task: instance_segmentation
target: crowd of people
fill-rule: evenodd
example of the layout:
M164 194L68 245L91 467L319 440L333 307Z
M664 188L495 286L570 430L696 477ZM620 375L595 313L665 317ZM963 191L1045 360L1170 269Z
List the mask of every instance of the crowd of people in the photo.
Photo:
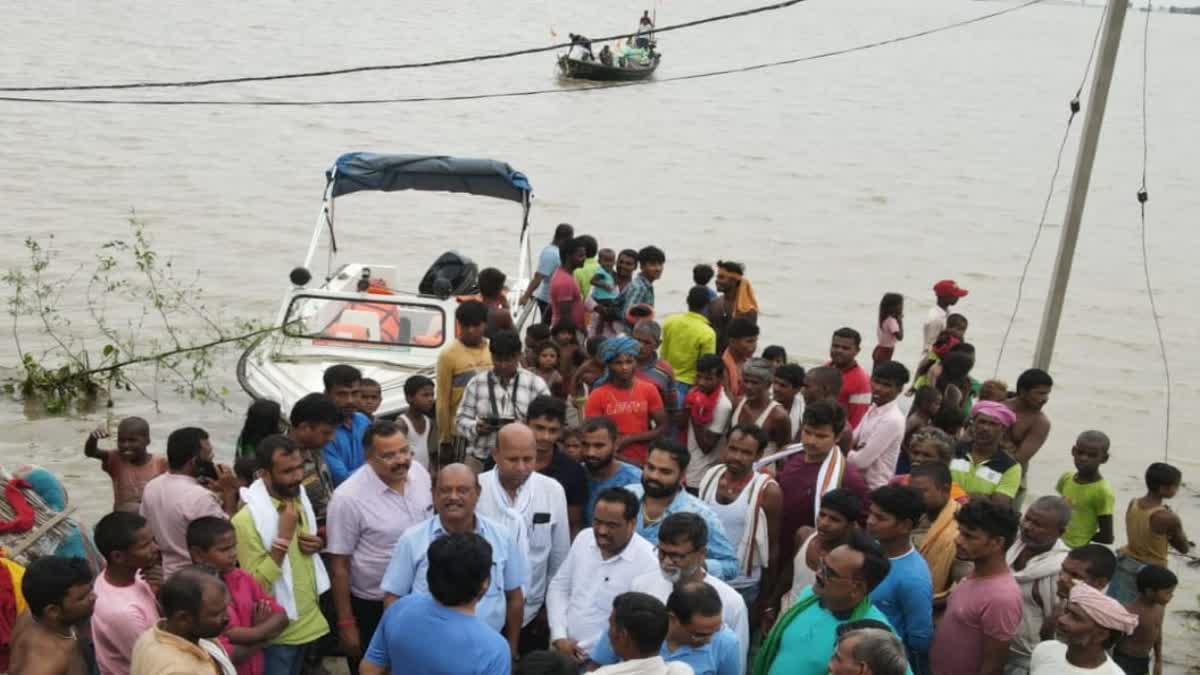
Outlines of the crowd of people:
M1014 385L971 377L976 355L956 303L968 293L952 280L938 281L922 332L922 359L911 369L893 358L904 337L904 297L890 292L881 298L871 364L861 363L862 335L849 326L832 330L828 361L805 369L776 344L759 350L759 305L743 263L696 265L684 305L658 303L654 291L667 259L659 248L611 250L561 224L518 304L537 303L536 315L519 335L497 270L481 272L481 294L457 305L456 336L440 353L434 378L413 375L404 384L405 410L380 416L381 388L348 364L326 369L323 391L306 395L285 412L271 400L251 404L231 468L217 461L208 433L195 426L171 431L162 454L150 452L150 424L135 416L120 422L112 449L103 428L88 436L83 449L113 479L113 510L93 528L102 566L68 554L0 566L0 640L10 673L295 675L323 672L323 658L344 658L351 673L573 673L975 675L1162 673L1162 617L1178 581L1167 565L1168 551L1190 549L1180 518L1165 505L1182 484L1179 469L1157 462L1145 469L1146 492L1124 510L1128 542L1114 552L1114 492L1100 472L1110 453L1108 436L1084 429L1070 451L1076 468L1057 479L1056 494L1026 500L1027 476L1049 433L1050 374L1031 368Z

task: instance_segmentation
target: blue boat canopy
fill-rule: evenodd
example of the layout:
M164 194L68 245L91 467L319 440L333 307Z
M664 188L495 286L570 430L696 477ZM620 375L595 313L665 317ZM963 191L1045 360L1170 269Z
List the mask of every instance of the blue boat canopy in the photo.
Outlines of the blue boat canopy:
M336 197L364 190L387 191L410 190L460 192L503 199L526 204L531 187L526 176L506 163L492 160L460 158L441 155L380 154L367 152L354 152L341 155L330 170L326 172L327 181L333 181L331 196Z

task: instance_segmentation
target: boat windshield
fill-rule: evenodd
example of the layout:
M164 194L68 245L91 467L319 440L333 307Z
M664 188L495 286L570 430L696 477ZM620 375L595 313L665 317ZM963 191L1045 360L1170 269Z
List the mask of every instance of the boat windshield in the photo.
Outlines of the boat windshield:
M372 295L354 299L324 297L317 295L297 295L290 302L282 331L288 337L312 340L314 345L323 345L438 348L445 342L446 317L441 307L416 303L383 295Z

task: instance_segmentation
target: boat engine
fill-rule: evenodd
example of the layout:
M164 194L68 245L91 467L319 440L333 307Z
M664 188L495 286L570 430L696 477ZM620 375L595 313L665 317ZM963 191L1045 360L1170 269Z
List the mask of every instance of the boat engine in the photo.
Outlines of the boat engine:
M442 297L453 295L470 295L478 292L478 267L471 259L455 251L449 251L439 256L425 274L418 286L418 290L421 294Z

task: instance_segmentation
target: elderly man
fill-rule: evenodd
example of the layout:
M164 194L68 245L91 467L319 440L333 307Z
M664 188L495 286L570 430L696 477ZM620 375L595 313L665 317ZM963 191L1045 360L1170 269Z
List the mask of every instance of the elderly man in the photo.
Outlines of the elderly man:
M971 410L971 441L959 445L950 466L953 479L972 497L985 497L998 504L1011 506L1020 486L1022 471L1021 465L1000 446L1007 429L1015 422L1015 414L1003 404L991 401L979 401Z
M951 498L952 480L950 471L946 465L938 463L928 463L913 466L909 486L921 494L925 510L920 522L913 532L913 543L929 567L933 589L934 607L943 607L954 585L971 572L971 563L958 559L956 543L959 530L956 517L960 504Z
M654 547L635 532L639 503L632 493L622 488L609 488L597 494L592 520L592 527L581 531L575 540L565 561L549 584L546 603L553 648L581 665L588 659L589 653L602 636L608 621L614 598L630 589L633 578L646 569L653 569L655 562Z
M228 625L228 592L222 580L201 567L188 567L178 572L165 582L160 592L163 619L139 638L132 651L131 675L156 675L160 673L174 673L180 675L234 675L236 670L221 646L214 641Z
M502 524L512 532L518 541L529 564L529 580L523 589L525 602L519 646L521 655L549 647L549 627L544 607L547 586L568 554L571 545L569 520L564 489L557 481L534 471L537 458L536 440L533 431L522 423L513 423L501 428L493 455L495 468L480 475L481 491L478 513Z
M1057 603L1057 589L1060 572L1070 550L1061 539L1070 520L1071 508L1060 496L1045 496L1033 502L1026 511L1021 522L1018 540L1006 553L1006 560L1013 573L1021 592L1023 606L1022 621L1010 645L1009 654L1004 670L1005 675L1026 675L1029 670L1029 659L1034 647L1042 640L1040 636L1043 620L1054 614Z
M436 515L408 529L397 542L380 587L385 592L384 607L413 592L429 593L429 545L444 534L473 532L485 539L492 549L492 571L487 589L475 607L476 616L494 630L502 631L509 643L512 656L516 659L524 609L524 596L522 588L528 581L528 562L515 534L506 527L476 512L480 494L480 483L475 473L464 464L451 464L438 471L434 492Z
M615 423L619 432L615 445L618 456L640 467L646 460L650 443L659 438L666 430L668 418L662 397L655 385L637 377L637 358L641 350L641 343L631 337L621 335L607 339L600 348L600 358L608 366L604 383L592 390L586 401L584 412L586 418L607 417Z
M761 358L751 358L742 365L741 383L744 395L737 403L731 418L730 425L752 424L765 432L769 441L763 453L769 455L790 445L795 432L791 427L788 410L771 398L773 372L770 362Z
M796 603L777 620L756 655L752 671L754 675L823 675L833 654L837 627L848 620L873 619L891 627L884 614L870 603L870 594L886 577L890 569L888 559L865 533L855 532L848 543L831 550L820 564L814 584L801 593Z
M844 631L840 629L853 624L844 624L840 628L836 649L828 664L829 675L905 675L907 668L904 646L895 634L883 628L860 628Z
M369 642L382 616L384 593L380 586L396 542L408 528L425 520L432 512L431 477L419 463L414 461L407 439L395 422L380 420L368 426L361 441L366 452L366 468L355 472L335 490L328 511L328 544L325 552L329 554L334 607L336 611L339 641L354 674L358 669L358 661L365 643Z
M1122 636L1131 634L1137 626L1137 616L1128 611L1115 600L1085 584L1077 584L1072 587L1065 611L1058 619L1057 640L1043 642L1034 649L1031 659L1031 675L1059 675L1063 673L1095 673L1099 675L1119 675L1124 672L1110 659L1106 651Z

